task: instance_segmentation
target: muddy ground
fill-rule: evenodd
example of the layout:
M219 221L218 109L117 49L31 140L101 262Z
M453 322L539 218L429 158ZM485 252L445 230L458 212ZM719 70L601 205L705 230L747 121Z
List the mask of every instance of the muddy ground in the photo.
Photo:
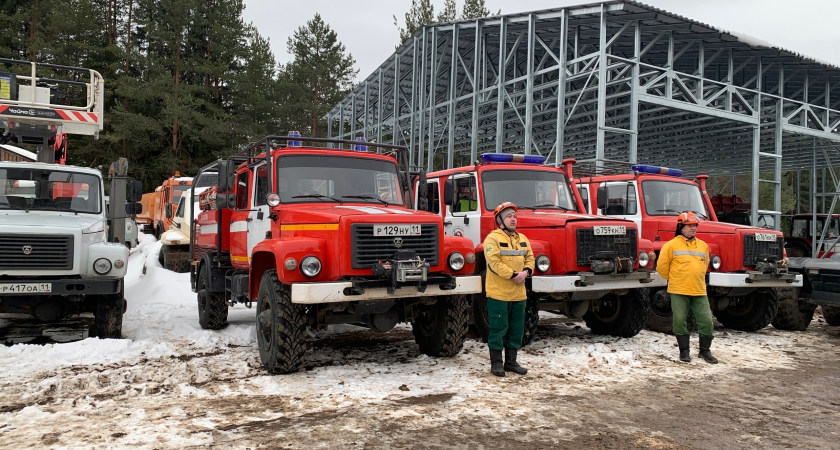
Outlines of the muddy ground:
M807 332L790 333L769 328L749 335L718 327L713 350L722 363L712 367L696 358L696 336L692 341L693 363L679 364L673 337L646 331L632 339L593 336L583 324L558 316L543 315L537 340L520 355L520 362L531 369L527 376L492 377L484 345L472 337L458 358L436 359L419 355L408 327L379 334L360 329L323 333L312 337L305 370L289 376L267 376L260 367L256 346L227 344L213 349L182 342L179 354L150 358L131 358L113 363L66 366L0 378L0 448L93 448L204 449L320 448L599 449L840 448L840 328L826 326L818 316Z

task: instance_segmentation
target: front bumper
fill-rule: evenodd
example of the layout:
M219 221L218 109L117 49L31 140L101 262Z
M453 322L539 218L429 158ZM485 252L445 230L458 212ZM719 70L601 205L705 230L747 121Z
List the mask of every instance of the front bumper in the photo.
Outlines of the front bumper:
M4 293L0 293L0 298L4 297L39 296L58 296L81 295L92 295L115 294L121 292L122 286L122 279L37 279L30 280L21 279L13 280L0 280L0 284L42 284L49 283L52 285L50 293L28 293L24 292L16 293L12 292Z
M639 271L624 274L604 275L596 275L592 273L582 273L577 275L563 276L532 276L531 281L532 291L548 293L563 292L602 291L628 289L649 288L666 286L667 281L655 272Z
M788 273L775 275L752 271L744 273L721 273L713 272L708 274L708 283L710 286L729 287L748 287L752 288L775 287L803 287L803 279L802 275L792 273Z
M427 285L422 293L416 286L405 286L398 289L392 294L388 294L388 288L382 287L365 288L361 294L356 295L348 294L354 287L353 282L309 283L294 283L291 287L291 297L292 303L303 304L316 304L355 301L386 300L404 298L478 293L482 291L482 281L480 276L455 277L456 284L454 288L449 290L443 289L438 285Z

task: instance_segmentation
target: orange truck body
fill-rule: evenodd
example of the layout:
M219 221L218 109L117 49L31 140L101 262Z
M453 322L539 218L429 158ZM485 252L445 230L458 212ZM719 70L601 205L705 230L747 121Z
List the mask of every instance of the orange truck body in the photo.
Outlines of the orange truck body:
M142 226L145 233L152 233L159 237L162 232L168 229L172 222L172 218L181 196L184 191L190 189L193 179L190 177L182 177L176 171L176 175L166 180L152 192L143 195L141 202L143 209L143 213L138 215L136 219L138 226ZM170 209L172 213L168 218L166 213L167 205L170 205Z

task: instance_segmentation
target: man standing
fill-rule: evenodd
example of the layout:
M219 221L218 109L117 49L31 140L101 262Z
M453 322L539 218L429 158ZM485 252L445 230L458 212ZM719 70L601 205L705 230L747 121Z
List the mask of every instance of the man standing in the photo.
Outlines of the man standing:
M678 341L681 362L690 362L690 337L687 325L687 319L689 308L693 311L698 326L700 350L699 355L708 363L715 364L719 361L709 352L713 337L713 328L712 315L706 293L705 276L709 261L709 251L706 243L695 237L699 221L693 212L684 212L679 215L675 238L668 242L662 247L657 265L657 272L668 281L667 291L670 295L673 318L673 331Z
M507 370L523 376L528 371L516 362L517 352L521 345L523 335L527 294L524 282L533 272L535 260L528 238L516 231L517 217L517 208L513 203L505 202L494 209L496 227L485 239L484 248L488 270L486 274L486 287L488 319L490 331L488 341L491 363L491 373L502 378ZM501 356L503 348L505 352L504 363Z

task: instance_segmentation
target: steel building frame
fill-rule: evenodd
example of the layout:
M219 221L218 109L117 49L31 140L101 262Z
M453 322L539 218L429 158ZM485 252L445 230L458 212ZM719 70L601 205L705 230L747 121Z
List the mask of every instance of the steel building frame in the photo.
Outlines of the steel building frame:
M559 164L564 158L641 162L681 168L688 174L709 173L713 176L752 175L752 205L759 205L759 184L773 184L773 206L752 209L754 223L760 213L780 216L782 171L808 172L813 197L830 196L833 211L840 186L830 167L831 159L840 160L840 68L751 38L729 32L631 0L619 0L564 8L426 26L404 44L326 116L329 136L348 139L359 138L409 146L412 164L432 170L472 163L481 152L539 153L548 157L547 164ZM835 190L816 192L815 176L829 168Z

